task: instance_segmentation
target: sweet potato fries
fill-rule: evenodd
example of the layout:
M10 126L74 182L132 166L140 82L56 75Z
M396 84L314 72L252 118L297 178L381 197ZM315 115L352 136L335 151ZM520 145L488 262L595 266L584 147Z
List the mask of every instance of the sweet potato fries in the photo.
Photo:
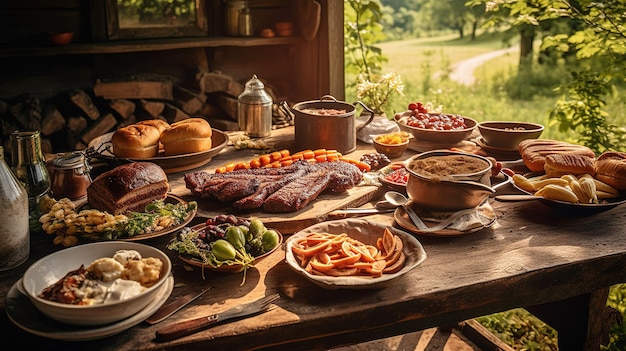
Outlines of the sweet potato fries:
M315 275L338 276L348 276L379 277L385 274L391 274L400 271L404 266L406 259L401 238L393 234L389 229L385 229L382 237L378 238L375 245L368 245L350 237L346 234L311 233L293 243L292 250L294 255L307 272Z

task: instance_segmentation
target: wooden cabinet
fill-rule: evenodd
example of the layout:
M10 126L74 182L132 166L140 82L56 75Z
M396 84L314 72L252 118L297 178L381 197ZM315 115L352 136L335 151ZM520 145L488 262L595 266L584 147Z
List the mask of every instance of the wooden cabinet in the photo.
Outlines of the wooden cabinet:
M191 84L198 70L219 71L243 82L255 74L269 83L278 95L293 101L314 99L328 93L340 98L344 97L343 58L343 1L317 0L322 7L317 35L310 41L304 40L298 28L314 18L298 18L297 3L310 0L248 0L257 33L260 28L271 27L275 21L292 21L296 27L295 36L270 38L252 37L226 37L223 30L223 0L203 0L207 18L207 36L146 38L108 40L106 0L24 0L19 2L1 2L0 9L0 74L4 79L0 83L0 99L6 99L25 93L44 97L64 88L87 88L98 79L117 79L129 75L146 73L167 76L184 85ZM74 31L73 42L65 46L55 46L48 41L48 32Z

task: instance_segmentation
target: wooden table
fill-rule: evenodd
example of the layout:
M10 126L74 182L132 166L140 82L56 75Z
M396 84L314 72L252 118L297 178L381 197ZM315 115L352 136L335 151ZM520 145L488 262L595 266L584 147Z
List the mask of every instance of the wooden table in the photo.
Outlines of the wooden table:
M175 286L170 299L209 286L213 288L189 307L157 325L140 324L119 334L99 340L80 342L65 342L32 335L15 326L2 311L0 318L3 338L23 348L42 346L46 349L156 350L321 350L439 326L518 307L526 307L558 329L562 350L599 350L608 286L626 281L626 213L622 206L602 213L586 216L557 212L539 202L504 203L490 200L499 218L494 226L469 235L453 237L418 237L428 254L426 261L393 285L379 290L325 290L312 284L292 271L284 261L284 251L280 249L248 271L245 284L241 285L242 275L195 270L190 271L173 255ZM233 305L247 302L275 291L282 295L275 308L266 313L210 329L170 342L155 342L155 331L164 324L221 311ZM32 238L31 256L27 263L13 270L0 273L0 308L4 311L6 294L31 263L49 253L61 249L52 245L51 238L37 233ZM227 149L206 168L216 167L231 159L236 152ZM169 237L163 236L143 242L164 250ZM373 221L395 225L392 214L366 217ZM179 190L181 174L172 176L174 188ZM359 151L368 150L359 144Z

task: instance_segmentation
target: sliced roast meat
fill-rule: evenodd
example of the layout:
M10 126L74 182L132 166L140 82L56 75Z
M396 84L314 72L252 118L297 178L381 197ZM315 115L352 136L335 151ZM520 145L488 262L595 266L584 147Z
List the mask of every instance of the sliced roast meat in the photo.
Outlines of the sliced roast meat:
M272 180L265 178L262 181L256 192L251 195L235 201L232 205L234 209L245 210L257 209L261 208L266 198L288 184L299 178L304 176L308 173L308 169L304 167L296 167L294 173L286 174L279 179Z
M275 192L266 199L263 205L262 209L267 212L272 213L281 213L298 211L307 205L313 200L317 198L328 186L332 177L331 172L325 169L317 169L289 183Z
M186 187L194 194L203 198L214 198L222 202L232 202L232 207L237 210L245 210L260 209L271 213L294 212L306 206L324 191L337 192L343 192L359 184L363 178L361 171L354 165L346 162L330 162L310 163L304 160L295 162L290 166L275 168L263 168L245 169L219 174L210 174L206 172L194 172L185 174Z

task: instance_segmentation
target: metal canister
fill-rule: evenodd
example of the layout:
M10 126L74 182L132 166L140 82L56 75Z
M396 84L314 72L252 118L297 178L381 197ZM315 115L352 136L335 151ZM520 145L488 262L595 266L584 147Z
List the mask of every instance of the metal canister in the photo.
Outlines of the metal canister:
M238 122L239 130L245 131L245 134L251 137L265 137L271 135L272 123L272 98L264 89L264 84L254 75L245 85L245 91L238 96Z
M241 11L247 7L247 1L237 0L226 0L225 7L225 32L227 36L239 36L240 21L240 17Z

